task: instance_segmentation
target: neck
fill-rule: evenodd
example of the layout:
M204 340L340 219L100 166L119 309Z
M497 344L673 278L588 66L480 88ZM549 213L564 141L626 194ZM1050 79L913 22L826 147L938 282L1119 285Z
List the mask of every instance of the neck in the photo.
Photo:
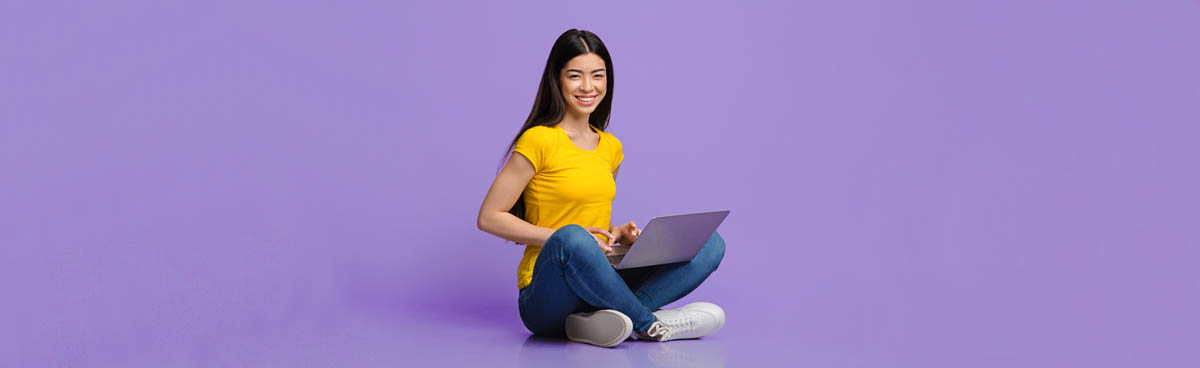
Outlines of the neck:
M590 114L586 115L579 115L568 112L559 123L563 128L571 132L580 133L589 133L590 130L588 120Z

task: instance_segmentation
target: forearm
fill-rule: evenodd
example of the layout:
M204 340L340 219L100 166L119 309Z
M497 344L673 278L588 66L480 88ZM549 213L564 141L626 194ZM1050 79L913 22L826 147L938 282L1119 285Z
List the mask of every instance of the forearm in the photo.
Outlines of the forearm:
M540 246L554 233L555 229L536 226L517 217L508 212L494 212L480 215L478 221L478 227L483 231L507 240L522 244Z

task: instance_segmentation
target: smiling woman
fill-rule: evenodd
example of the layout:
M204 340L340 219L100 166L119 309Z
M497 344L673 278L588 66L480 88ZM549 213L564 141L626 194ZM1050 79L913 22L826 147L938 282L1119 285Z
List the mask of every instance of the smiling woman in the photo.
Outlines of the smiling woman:
M715 232L692 261L618 271L611 266L606 255L614 255L613 245L633 246L640 232L633 222L612 226L611 207L616 191L615 181L623 156L621 141L606 131L612 104L613 78L612 60L604 43L592 32L573 29L561 34L551 49L530 115L505 153L509 157L485 197L476 222L483 231L526 246L517 274L520 316L528 329L538 335L565 336L572 340L611 348L632 335L660 341L701 337L717 331L724 325L724 310L711 303L693 303L674 310L657 310L691 292L717 268L724 254L724 241Z

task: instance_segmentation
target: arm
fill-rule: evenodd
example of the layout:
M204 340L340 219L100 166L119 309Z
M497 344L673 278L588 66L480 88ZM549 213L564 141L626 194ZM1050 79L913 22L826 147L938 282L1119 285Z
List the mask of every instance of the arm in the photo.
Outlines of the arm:
M534 165L523 154L513 153L503 167L485 196L478 215L477 225L480 230L517 243L532 245L542 245L553 233L555 229L540 227L534 225L507 212L514 204L535 173Z

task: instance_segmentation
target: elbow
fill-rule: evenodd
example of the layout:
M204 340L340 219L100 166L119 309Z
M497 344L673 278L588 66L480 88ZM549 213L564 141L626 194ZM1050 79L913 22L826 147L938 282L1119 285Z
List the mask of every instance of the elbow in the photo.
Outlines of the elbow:
M490 233L488 230L488 224L485 213L481 212L477 217L477 228L482 231Z

